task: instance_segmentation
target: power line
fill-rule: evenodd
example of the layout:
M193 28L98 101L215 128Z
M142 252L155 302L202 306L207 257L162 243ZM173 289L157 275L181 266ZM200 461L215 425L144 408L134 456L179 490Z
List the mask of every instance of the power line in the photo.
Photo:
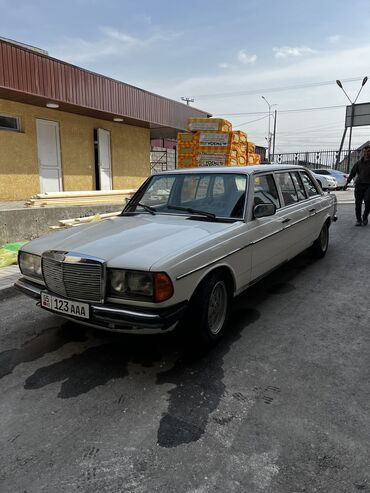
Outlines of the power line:
M335 80L328 81L324 81L311 83L291 85L289 86L284 86L269 88L256 89L244 91L207 94L193 96L197 99L209 99L223 97L230 97L246 95L252 95L270 92L276 92L292 90L333 85L337 84ZM361 81L363 80L363 76L361 77L357 77L345 79L341 79L342 82L350 82Z
M260 118L246 122L236 125L232 125L235 127L238 127L252 123L260 121L264 119L268 118L269 115L266 115L261 118Z
M345 105L334 105L332 106L313 107L305 108L290 109L284 110L280 110L279 109L278 114L290 113L295 112L303 112L323 110L330 110L335 109L344 108L347 106ZM222 113L216 114L213 116L236 116L257 115L268 114L268 112L264 111L266 112L251 112L229 113Z

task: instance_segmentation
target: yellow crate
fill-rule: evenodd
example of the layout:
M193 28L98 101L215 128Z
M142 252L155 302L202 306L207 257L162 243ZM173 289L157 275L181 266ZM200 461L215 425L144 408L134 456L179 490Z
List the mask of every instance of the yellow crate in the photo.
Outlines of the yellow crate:
M197 162L196 161L196 157L193 155L178 155L177 167L180 168L190 168L198 166Z
M177 135L177 142L180 143L186 143L193 142L194 138L194 134L189 132L183 133L179 132Z
M247 152L247 148L246 144L235 144L233 145L232 145L229 152L232 157L234 157L243 156L245 159L246 157Z
M198 131L223 131L232 132L232 123L224 119L216 118L188 118L188 129L193 132Z
M253 153L249 153L248 152L247 157L248 164L252 165L256 164L260 164L261 160L261 158L259 154Z
M218 147L225 148L232 145L247 145L247 134L241 131L225 132L218 131L218 132L203 131L199 131L194 133L194 138L193 142L197 143L200 147L204 148L209 147Z
M213 167L218 166L222 167L227 166L246 166L246 157L241 155L234 157L227 153L198 153L195 158L198 166L203 167L207 167L211 166Z
M236 144L240 143L241 144L247 144L247 135L245 132L241 131L233 131L232 134L232 143Z
M248 140L247 144L247 148L248 148L247 152L250 153L255 153L256 146L255 145L253 142L249 142Z
M180 142L179 144L178 142L177 149L178 155L193 155L195 152L195 148L193 144L191 143L184 143Z

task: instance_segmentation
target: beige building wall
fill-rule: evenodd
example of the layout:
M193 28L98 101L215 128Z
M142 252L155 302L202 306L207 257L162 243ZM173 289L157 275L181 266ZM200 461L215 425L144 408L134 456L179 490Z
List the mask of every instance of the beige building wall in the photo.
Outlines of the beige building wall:
M111 131L112 177L113 175L113 189L136 188L150 175L150 133L148 129L83 116L56 110L0 99L0 114L19 117L21 122L21 132L17 132L0 129L0 200L23 200L40 191L36 130L36 118L59 122L63 191L95 190L94 138L94 128L102 128Z

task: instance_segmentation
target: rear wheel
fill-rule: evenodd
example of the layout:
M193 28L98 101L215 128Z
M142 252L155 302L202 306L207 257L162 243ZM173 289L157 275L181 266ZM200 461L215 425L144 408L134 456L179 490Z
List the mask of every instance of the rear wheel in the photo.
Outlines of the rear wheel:
M189 321L194 335L203 345L208 346L212 344L222 337L226 328L229 312L229 308L231 296L230 282L224 274L220 272L216 272L205 279L198 288L191 301L189 308Z
M317 239L314 242L311 248L311 252L315 258L323 258L326 254L328 248L329 240L329 228L327 223L324 223L324 224Z

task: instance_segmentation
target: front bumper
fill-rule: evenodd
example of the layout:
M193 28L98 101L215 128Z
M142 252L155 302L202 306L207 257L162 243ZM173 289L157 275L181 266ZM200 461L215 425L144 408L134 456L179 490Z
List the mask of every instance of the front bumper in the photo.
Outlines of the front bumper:
M52 313L88 326L114 332L122 332L159 333L172 330L182 317L187 309L187 302L183 302L167 308L150 309L146 309L125 305L109 303L105 304L99 304L89 303L90 307L90 319L85 319L64 314L50 310ZM47 292L53 296L53 292L48 292L46 288L21 277L14 285L20 291L38 301L41 299L41 292ZM64 298L58 295L59 298Z

